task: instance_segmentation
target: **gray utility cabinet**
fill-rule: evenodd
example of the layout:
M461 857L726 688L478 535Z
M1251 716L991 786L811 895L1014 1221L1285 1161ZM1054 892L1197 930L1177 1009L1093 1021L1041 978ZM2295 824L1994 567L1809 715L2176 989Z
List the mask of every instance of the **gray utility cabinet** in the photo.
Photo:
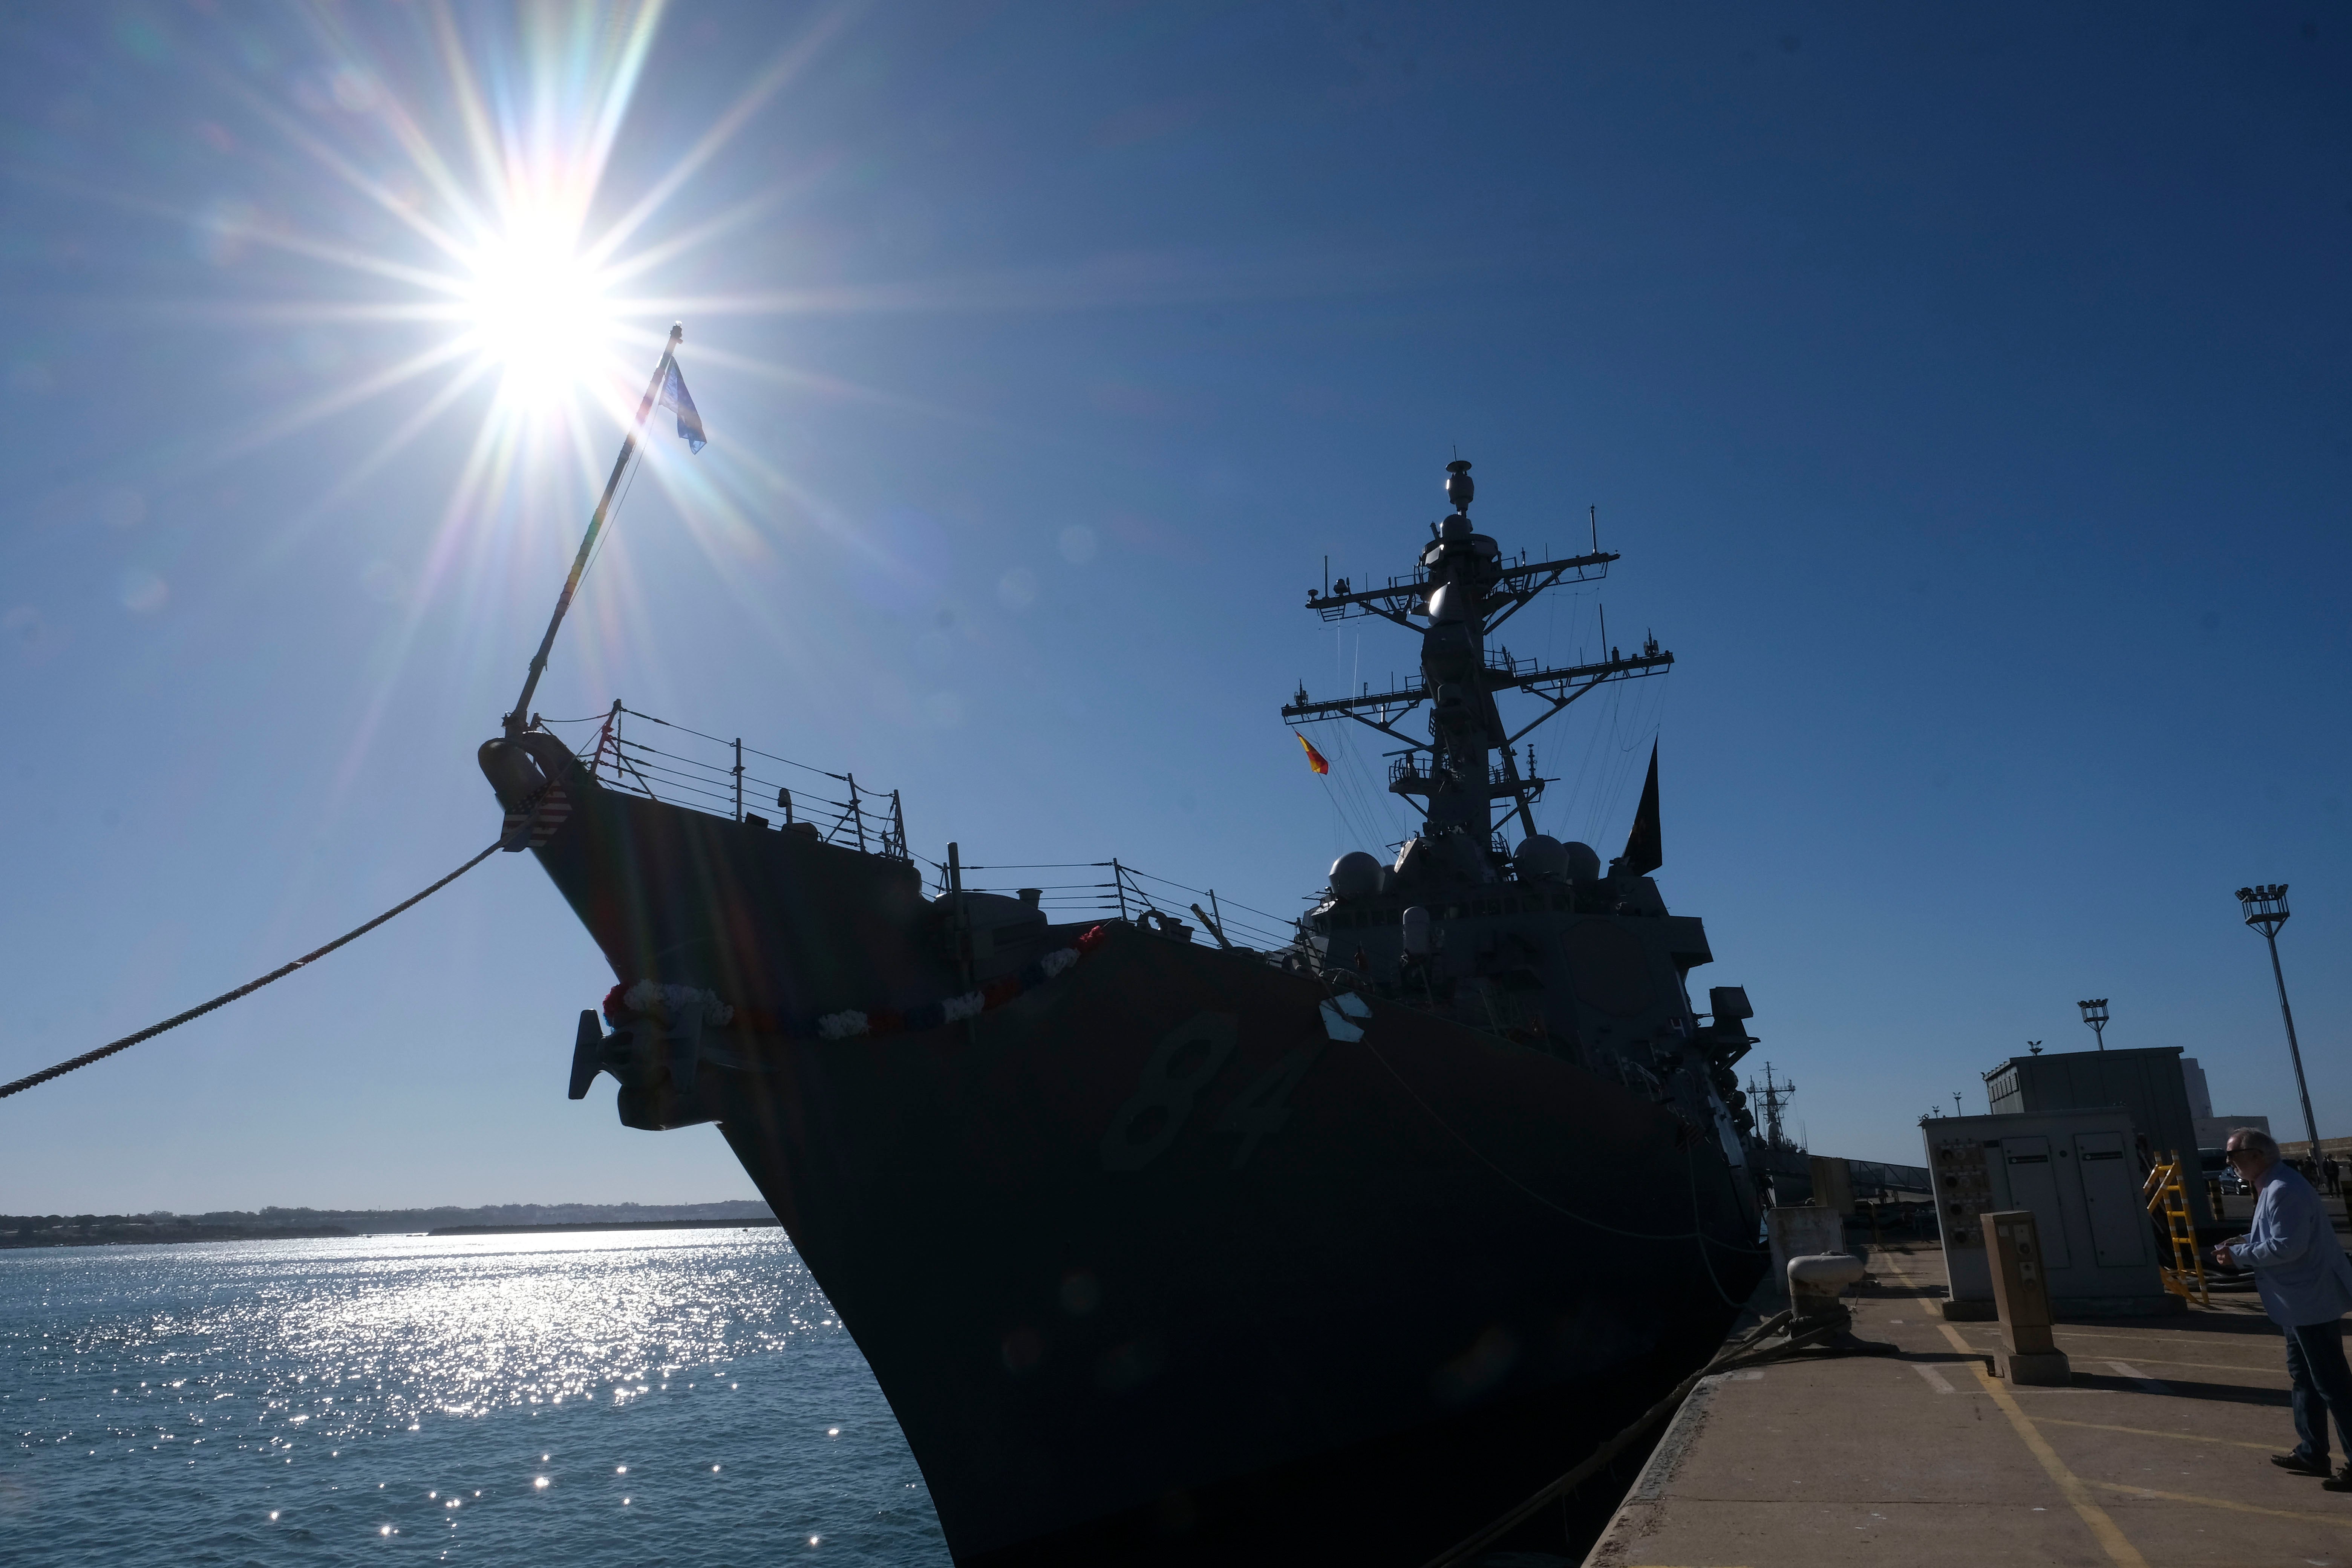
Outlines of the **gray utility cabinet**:
M2180 1047L2049 1054L2010 1058L1984 1075L1990 1110L1996 1114L2038 1114L2117 1105L2128 1111L2137 1131L2145 1136L2157 1161L2177 1152L2187 1164L2185 1185L2193 1222L2205 1227L2215 1225L2200 1172L2197 1131L2183 1070ZM2132 1149L2136 1181L2146 1173Z
M1950 1284L1951 1316L1990 1316L1993 1287L1981 1216L1986 1213L2023 1208L2035 1214L2053 1310L2076 1315L2136 1315L2179 1310L2182 1301L2163 1289L2155 1230L2139 1195L2142 1181L2133 1153L2136 1133L2130 1114L2117 1107L2045 1113L1930 1119L1922 1123Z

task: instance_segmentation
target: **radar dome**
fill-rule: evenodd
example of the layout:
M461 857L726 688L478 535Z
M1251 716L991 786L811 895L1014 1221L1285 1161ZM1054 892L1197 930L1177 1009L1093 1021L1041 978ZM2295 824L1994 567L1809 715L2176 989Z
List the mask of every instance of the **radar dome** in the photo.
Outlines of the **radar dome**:
M1329 874L1329 887L1337 898L1350 900L1367 899L1377 893L1381 883L1382 868L1381 862L1369 853L1356 850L1342 856L1333 863Z
M1522 880L1555 879L1566 875L1569 864L1569 855L1566 847L1557 839L1545 835L1532 835L1521 842L1514 855L1514 865Z
M1570 880L1580 883L1599 880L1601 873L1601 859L1596 850L1581 842L1570 842L1563 846L1567 860L1566 872Z

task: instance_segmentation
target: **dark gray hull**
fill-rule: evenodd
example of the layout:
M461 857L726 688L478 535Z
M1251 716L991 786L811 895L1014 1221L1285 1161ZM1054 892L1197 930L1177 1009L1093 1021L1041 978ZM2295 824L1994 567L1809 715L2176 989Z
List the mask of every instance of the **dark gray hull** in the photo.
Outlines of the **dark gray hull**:
M811 1038L808 1020L841 1006L905 1006L961 985L907 867L602 790L573 773L570 818L537 853L625 983L646 978L711 990L739 1005L730 1026L705 1030L689 1089L652 1073L624 1091L624 1116L650 1127L715 1119L866 1353L926 1476L951 1550L963 1564L1334 1560L1416 1565L1570 1468L1705 1358L1760 1274L1752 1200L1719 1142L1664 1105L1542 1050L1379 999L1360 1042L1328 1037L1320 978L1119 925L1070 971L969 1022L878 1038Z

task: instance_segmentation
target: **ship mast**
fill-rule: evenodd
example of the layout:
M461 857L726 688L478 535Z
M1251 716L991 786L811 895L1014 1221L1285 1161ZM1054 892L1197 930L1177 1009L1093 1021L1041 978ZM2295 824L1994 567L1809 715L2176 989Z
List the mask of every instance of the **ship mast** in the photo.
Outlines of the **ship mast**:
M1775 1082L1773 1076L1773 1065L1768 1061L1765 1065L1764 1081L1760 1088L1752 1079L1747 1089L1750 1100L1761 1107L1766 1147L1778 1150L1785 1147L1782 1127L1785 1105L1798 1088L1791 1080Z
M1429 836L1464 835L1483 851L1494 831L1493 803L1506 800L1528 837L1535 833L1529 806L1551 780L1519 773L1517 742L1600 684L1649 675L1671 666L1675 657L1649 638L1636 657L1623 658L1613 647L1597 663L1546 668L1488 647L1489 638L1518 610L1555 585L1601 580L1618 555L1601 552L1548 561L1505 561L1494 538L1475 531L1466 513L1475 492L1466 460L1450 462L1445 493L1455 510L1433 529L1414 574L1359 591L1342 578L1328 591L1309 590L1306 605L1329 622L1375 615L1423 633L1422 678L1397 689L1324 700L1311 700L1303 685L1281 715L1293 726L1343 715L1402 743L1387 786L1423 811ZM1513 690L1541 698L1549 707L1515 730L1507 725L1496 698ZM1430 706L1425 740L1396 726L1425 703Z

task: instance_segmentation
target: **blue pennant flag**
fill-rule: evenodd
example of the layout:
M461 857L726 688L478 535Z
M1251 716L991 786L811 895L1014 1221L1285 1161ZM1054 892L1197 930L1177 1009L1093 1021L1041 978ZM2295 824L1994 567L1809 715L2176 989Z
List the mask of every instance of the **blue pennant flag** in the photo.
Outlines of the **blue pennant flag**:
M707 443L707 437L698 411L685 385L678 367L674 358L669 362L658 401L661 406L673 412L677 417L677 434L688 442L691 452L698 453Z

